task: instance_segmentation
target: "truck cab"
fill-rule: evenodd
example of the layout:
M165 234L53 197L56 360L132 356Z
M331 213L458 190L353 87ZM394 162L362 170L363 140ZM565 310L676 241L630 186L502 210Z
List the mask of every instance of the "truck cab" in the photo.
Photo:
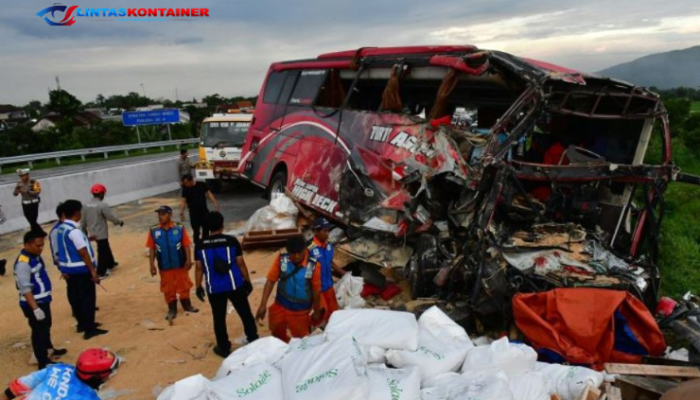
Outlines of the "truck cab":
M195 167L195 175L197 180L206 181L214 189L220 188L222 181L240 178L239 166L242 148L245 144L247 132L254 114L244 113L235 114L218 114L204 119L201 129L199 152L199 161Z

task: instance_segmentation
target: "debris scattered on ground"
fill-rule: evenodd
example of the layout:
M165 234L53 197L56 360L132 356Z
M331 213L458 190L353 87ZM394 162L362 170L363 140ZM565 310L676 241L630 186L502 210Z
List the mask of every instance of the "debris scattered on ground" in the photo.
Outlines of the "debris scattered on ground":
M510 341L504 337L492 342L484 338L470 339L466 332L437 307L431 307L416 321L414 314L379 310L353 310L334 313L326 332L313 334L303 339L294 339L288 344L273 337L262 338L233 352L223 363L216 375L210 380L199 374L177 382L160 393L157 400L202 399L224 400L245 397L250 399L337 400L355 399L360 400L464 400L468 399L491 400L608 400L659 399L668 390L684 386L677 381L700 375L697 367L686 367L622 364L605 364L607 375L585 367L537 362L537 352L527 345ZM394 323L376 325L378 318ZM680 397L672 400L692 400ZM384 326L388 329L370 329Z

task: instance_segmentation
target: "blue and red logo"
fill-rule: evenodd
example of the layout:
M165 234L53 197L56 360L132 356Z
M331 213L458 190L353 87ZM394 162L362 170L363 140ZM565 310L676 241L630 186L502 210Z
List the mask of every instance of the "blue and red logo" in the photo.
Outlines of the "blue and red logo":
M46 8L37 13L36 15L43 18L50 26L71 26L76 22L74 17L85 17L90 18L96 21L107 21L115 19L119 21L156 21L179 20L185 20L195 17L209 17L209 8L94 8L77 8L80 6L66 6L59 3L54 3L54 5ZM57 22L56 11L63 13L63 19ZM50 13L50 17L46 14Z
M50 26L69 26L73 25L76 21L73 12L78 6L73 6L69 7L56 3L54 5L46 8L38 12L36 15L43 18ZM56 20L55 12L59 11L64 14L63 20L57 21ZM51 20L46 14L51 13Z

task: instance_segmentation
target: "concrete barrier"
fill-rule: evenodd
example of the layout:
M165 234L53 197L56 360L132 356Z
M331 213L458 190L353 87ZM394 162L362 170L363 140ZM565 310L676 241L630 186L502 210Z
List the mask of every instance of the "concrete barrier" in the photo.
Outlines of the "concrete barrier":
M69 199L75 199L84 202L91 198L89 191L91 186L96 183L100 183L106 186L108 190L106 201L112 206L125 203L179 189L177 162L178 156L170 158L141 162L113 167L98 168L88 172L83 171L75 173L41 179L42 192L39 219L39 223L46 223L56 219L55 210L59 202ZM16 183L0 185L0 204L7 220L4 224L0 225L0 234L21 230L26 230L29 226L23 214L20 196L14 197L13 192Z

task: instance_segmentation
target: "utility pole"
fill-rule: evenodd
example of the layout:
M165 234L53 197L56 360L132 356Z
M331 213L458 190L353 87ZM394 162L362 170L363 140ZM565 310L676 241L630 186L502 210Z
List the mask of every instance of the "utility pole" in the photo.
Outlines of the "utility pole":
M143 83L140 83L141 88L142 87L143 95L144 97L148 97L146 95L145 87Z
M56 75L55 79L57 87L57 90L61 90L59 77L57 76Z

